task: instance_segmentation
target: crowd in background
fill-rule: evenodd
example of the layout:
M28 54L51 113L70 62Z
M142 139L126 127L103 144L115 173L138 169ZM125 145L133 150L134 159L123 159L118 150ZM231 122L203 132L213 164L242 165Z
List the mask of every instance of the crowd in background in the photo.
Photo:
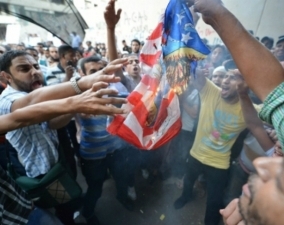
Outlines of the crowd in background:
M59 145L74 176L77 176L77 168L81 169L88 187L87 191L80 201L81 208L65 205L56 207L56 215L63 224L73 224L73 213L80 209L88 224L100 224L94 210L103 190L103 184L110 174L115 181L117 192L117 200L128 210L133 211L137 197L135 189L136 184L135 180L139 172L151 184L157 179L165 180L171 177L175 178L177 188L183 189L182 195L172 204L178 210L195 197L192 190L196 188L201 196L207 196L205 219L205 225L218 224L220 220L219 210L241 195L243 186L247 182L249 175L257 171L252 162L259 157L283 157L281 146L273 126L260 120L257 114L262 106L262 102L245 84L234 60L224 44L209 46L211 53L207 58L199 63L196 73L197 79L191 77L186 91L179 96L182 121L182 128L177 136L164 146L154 151L147 151L139 149L119 138L108 133L106 129L111 117L107 115L96 116L81 114L64 115L50 125L41 124L15 130L1 136L1 156L0 165L7 170L6 148L17 174L34 178L45 175L58 158L57 150ZM116 46L114 35L103 43L97 43L93 40L87 40L84 45L74 32L73 36L75 45L71 46L64 44L56 48L51 41L33 46L26 46L22 43L15 45L0 46L1 62L1 71L5 71L6 75L1 75L1 92L0 115L8 114L14 101L39 88L67 82L101 71L117 58L127 58L127 63L122 70L115 74L121 78L120 82L111 84L110 87L125 97L132 92L143 76L141 72L139 57L144 40L132 39L129 46L126 40L122 41L123 49L114 49L110 46ZM284 66L284 36L280 36L276 43L271 37L263 37L260 41ZM36 72L32 79L20 75L25 72L25 68L10 70L15 60L24 58L29 61L34 60ZM112 20L106 19L107 26L111 27ZM207 143L213 143L214 147L209 150ZM115 34L115 28L107 30Z

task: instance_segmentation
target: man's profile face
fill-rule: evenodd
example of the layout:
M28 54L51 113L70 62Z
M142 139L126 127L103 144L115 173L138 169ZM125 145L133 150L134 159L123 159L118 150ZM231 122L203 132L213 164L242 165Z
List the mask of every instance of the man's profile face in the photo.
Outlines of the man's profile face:
M88 62L84 64L86 73L86 75L90 75L97 72L98 71L102 70L104 67L104 66L103 62L99 61L100 62Z
M239 203L240 211L247 225L282 225L284 220L284 215L283 211L284 207L284 170L283 157L261 157L256 159L253 163L258 174L251 175L247 185L243 186L243 193L240 199Z
M141 70L139 64L140 63L139 60L138 56L132 55L134 56L128 56L128 64L126 66L126 72L131 76L135 77L140 76L140 72Z
M284 41L283 41L279 43L275 46L275 48L274 53L276 57L279 61L284 61Z
M13 59L11 63L11 65L9 69L10 73L9 72L8 80L10 84L14 89L28 93L43 86L44 80L43 81L43 76L37 61L30 55L23 55L25 56L20 56Z
M139 53L140 47L140 45L135 41L134 40L131 44L132 53Z
M233 71L227 71L227 72L224 77L222 81L221 88L221 97L225 100L229 101L233 100L238 97L237 90L237 85L240 81L240 78L243 82L243 79L239 76L234 74Z

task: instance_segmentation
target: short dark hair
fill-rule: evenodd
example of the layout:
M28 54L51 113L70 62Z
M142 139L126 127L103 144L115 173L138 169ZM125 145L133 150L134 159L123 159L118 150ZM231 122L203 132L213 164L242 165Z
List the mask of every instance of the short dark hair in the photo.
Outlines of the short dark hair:
M28 50L37 52L38 55L38 51L34 48L30 47L28 47L24 50L27 51Z
M89 56L91 57L84 58L81 62L80 66L83 73L86 74L86 71L85 64L91 62L97 62L101 61L101 58L96 56Z
M41 42L37 43L37 45L42 45L40 46L44 47L44 44Z
M82 57L84 53L85 52L79 49L76 49L75 53L77 53L78 52Z
M272 48L274 44L274 39L271 37L266 36L261 39L261 43L266 42L264 41L268 41L270 43L271 47Z
M12 60L18 57L23 56L29 55L28 53L24 51L15 50L11 50L6 52L0 57L0 71L4 71L8 73L10 73L10 70L9 70L12 64Z
M141 44L141 42L137 39L133 39L131 42L131 43L134 42L138 43L139 47Z
M234 60L232 59L228 59L230 60L226 60L224 63L224 66L226 70L227 71L235 69L237 69L237 65L236 65Z
M277 45L282 42L284 41L284 35L282 35L282 37L281 35L277 41L276 45Z
M70 46L68 45L61 45L58 49L59 58L62 58L66 53L71 51L74 52L76 51Z

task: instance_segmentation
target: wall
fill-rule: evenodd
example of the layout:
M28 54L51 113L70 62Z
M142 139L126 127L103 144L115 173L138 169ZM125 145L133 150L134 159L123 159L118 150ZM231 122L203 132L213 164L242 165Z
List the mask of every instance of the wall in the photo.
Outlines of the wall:
M238 19L243 23L248 30L253 30L256 36L262 37L267 35L276 38L284 33L284 18L282 12L284 8L284 0L254 0L250 1L244 0L223 0L226 7L235 14ZM116 33L119 45L122 39L126 39L128 42L135 37L144 41L150 33L155 27L160 15L164 10L169 0L119 0L116 2L117 8L121 7L123 10L120 23L119 22ZM106 42L106 29L103 14L105 8L109 0L96 0L92 1L98 6L90 9L80 9L83 15L90 28L85 39L91 40L94 42ZM200 20L197 25L197 29L202 37L207 38L211 44L216 44L221 42L221 40L213 29Z
M158 23L159 17L165 9L167 4L168 0L152 0L152 3L153 4L149 4L151 1L147 0L119 0L116 2L117 8L122 8L123 10L121 15L121 19L117 27L116 32L119 45L124 38L130 45L130 41L134 38L137 38L141 40L145 40ZM90 28L87 32L86 40L90 40L93 42L106 42L106 27L103 14L106 6L109 0L98 0L94 1L97 5L97 7L93 7L90 9L84 9L82 5L81 0L77 0L80 5L79 10L85 19L88 24ZM77 5L76 1L73 2Z
M284 16L283 18L284 0L255 0L251 1L243 0L223 0L224 4L241 22L247 30L252 30L256 36L261 37L268 36L273 37L275 41L277 40L280 35L284 35ZM221 40L213 29L200 20L197 25L197 29L201 36L207 38L211 44L216 44L221 42Z

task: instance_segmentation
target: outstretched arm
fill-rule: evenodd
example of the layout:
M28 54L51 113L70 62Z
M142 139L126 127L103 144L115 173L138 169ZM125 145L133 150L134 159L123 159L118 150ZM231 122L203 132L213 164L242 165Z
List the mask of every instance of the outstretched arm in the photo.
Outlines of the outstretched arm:
M113 106L109 106L109 104L122 104L126 103L126 99L112 98L104 98L101 96L108 95L113 95L118 93L114 90L110 89L99 89L104 88L109 84L102 82L98 82L89 90L80 95L58 100L48 101L32 105L24 108L18 109L13 112L9 114L0 116L1 121L0 128L0 133L4 133L12 130L49 120L60 115L70 113L81 113L98 115L101 114L107 114L109 115L125 113L124 109L117 108Z
M12 112L18 109L44 101L60 99L76 95L76 93L70 82L65 82L60 84L46 87L43 87L33 91L24 97L20 98L13 102L12 106L11 111ZM123 65L126 61L125 59L119 59L112 62L103 70L91 75L83 77L78 81L78 85L81 90L85 91L91 88L94 83L101 81L109 83L114 82L119 82L120 78L108 74L113 74L116 70L121 69Z
M277 59L273 56L271 52L258 42L255 38L250 35L232 13L229 12L222 4L220 0L189 0L194 2L195 11L202 13L204 21L214 28L228 48L240 71L248 85L257 96L263 101L273 89L275 89L278 85L284 81L284 71Z

